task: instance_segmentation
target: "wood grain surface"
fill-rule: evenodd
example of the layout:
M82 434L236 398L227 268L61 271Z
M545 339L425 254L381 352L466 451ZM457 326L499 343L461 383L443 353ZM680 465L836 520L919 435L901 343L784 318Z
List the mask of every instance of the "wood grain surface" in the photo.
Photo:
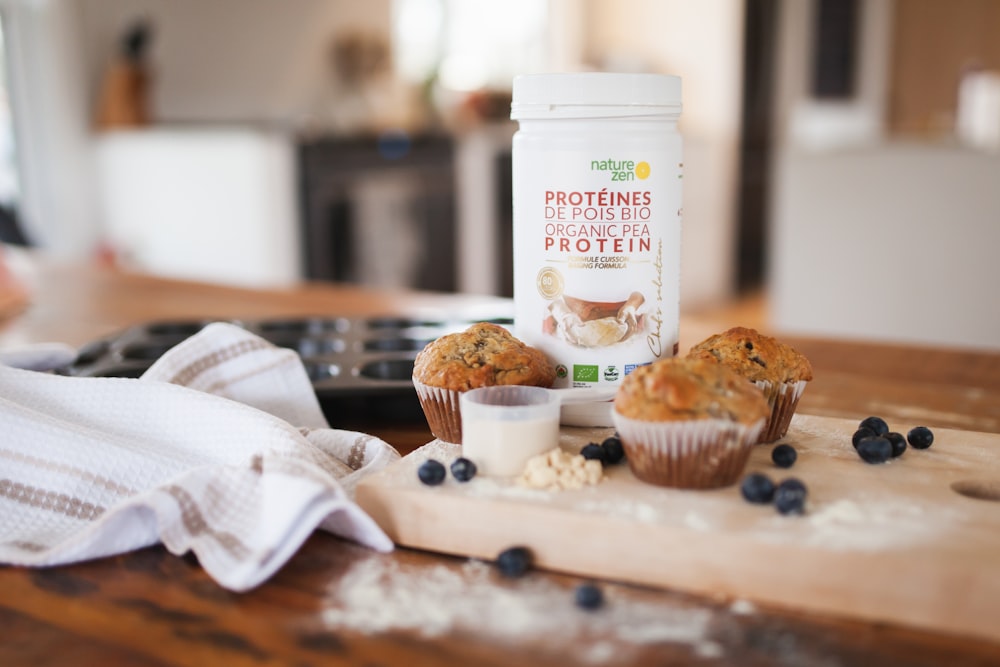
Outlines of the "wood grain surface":
M50 569L0 568L0 665L512 665L639 665L664 664L819 665L1000 665L1000 643L947 632L930 632L892 621L872 622L828 614L790 612L782 606L748 602L719 591L701 594L601 580L607 603L598 613L579 611L572 603L573 588L586 577L537 570L517 581L500 578L489 562L404 548L383 556L323 533L316 533L273 578L252 592L236 595L221 589L207 577L193 557L175 557L159 546L110 558ZM486 297L375 291L351 286L312 284L272 290L249 290L162 279L15 252L5 254L31 299L25 310L0 322L0 345L60 340L77 346L131 324L171 318L346 314L395 314L492 302ZM862 342L802 339L794 341L812 360L817 375L802 401L802 413L857 419L875 413L904 422L1000 433L1000 353L905 347ZM682 316L682 348L736 323L767 329L757 302ZM374 433L407 454L432 439L425 423L387 423L349 414L337 416L339 424Z
M737 485L711 490L682 490L657 487L637 480L626 465L609 466L601 483L574 490L551 491L525 488L511 478L479 477L463 484L449 477L438 487L420 483L416 469L429 458L449 464L463 454L461 446L435 441L360 483L357 501L398 544L444 553L490 559L516 543L530 547L540 568L778 605L794 612L809 611L944 631L1000 642L1000 461L1000 435L938 429L932 448L907 452L883 464L865 464L850 443L858 421L797 415L788 434L778 442L794 445L799 455L793 467L784 470L771 463L772 445L754 446L746 471L766 474L776 482L793 476L806 484L810 494L805 515L781 516L772 507L745 502ZM611 431L563 427L560 445L564 451L576 454L589 442L601 442ZM906 433L914 424L893 423Z

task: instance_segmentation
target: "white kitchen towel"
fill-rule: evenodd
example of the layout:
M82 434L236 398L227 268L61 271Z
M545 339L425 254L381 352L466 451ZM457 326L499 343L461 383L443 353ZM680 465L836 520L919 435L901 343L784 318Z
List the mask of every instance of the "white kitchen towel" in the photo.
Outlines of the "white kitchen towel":
M241 592L257 586L281 567L317 527L380 551L391 551L394 545L376 523L353 502L353 491L360 479L399 458L399 453L382 440L362 433L330 429L299 357L234 325L216 323L171 349L139 379L64 377L0 365L0 562L16 565L52 566L116 554L162 542L175 555L191 550L208 573L225 588Z

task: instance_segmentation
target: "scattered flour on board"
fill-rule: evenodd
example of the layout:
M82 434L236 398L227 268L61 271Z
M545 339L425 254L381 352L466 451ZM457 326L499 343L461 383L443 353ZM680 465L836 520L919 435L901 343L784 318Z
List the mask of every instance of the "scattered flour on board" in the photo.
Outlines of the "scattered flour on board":
M634 647L658 643L687 643L698 656L720 656L723 648L709 637L710 611L631 599L616 605L614 586L602 586L606 596L604 607L595 611L582 610L573 603L573 589L539 577L498 581L494 566L481 560L468 560L459 568L399 564L390 558L372 557L358 562L327 590L323 620L331 627L347 628L367 634L409 630L425 637L435 637L454 632L473 631L499 641L536 642L560 650L570 650L577 658L597 663L621 658L622 644Z
M578 501L574 506L574 510L587 513L595 513L615 517L634 520L643 523L654 524L659 522L662 518L659 510L648 503L631 499L623 498L619 499L592 499Z
M684 525L693 530L701 532L707 532L712 530L712 524L709 522L702 516L692 511L688 511L684 516Z
M811 530L804 540L808 545L853 550L879 550L887 547L917 543L939 537L949 526L953 513L942 507L929 512L927 508L888 499L871 499L870 503L862 499L842 499L810 509L807 516Z
M755 613L757 609L756 605L749 600L743 599L735 599L730 606L730 612L737 615L749 615Z

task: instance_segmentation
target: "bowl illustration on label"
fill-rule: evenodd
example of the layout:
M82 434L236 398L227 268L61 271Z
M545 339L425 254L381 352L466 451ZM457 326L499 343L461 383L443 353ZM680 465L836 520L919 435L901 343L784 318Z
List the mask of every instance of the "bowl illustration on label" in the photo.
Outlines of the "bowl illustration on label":
M543 329L547 334L560 338L574 345L587 348L606 347L628 340L643 330L644 318L641 308L646 299L639 291L633 291L626 300L610 302L585 300L565 295L555 299L548 306L549 315L545 319Z

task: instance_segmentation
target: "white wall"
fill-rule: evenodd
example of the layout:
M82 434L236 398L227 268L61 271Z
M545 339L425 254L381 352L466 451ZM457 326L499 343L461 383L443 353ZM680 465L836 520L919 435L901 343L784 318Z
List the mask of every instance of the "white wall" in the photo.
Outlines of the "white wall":
M835 151L789 151L782 160L774 213L773 254L776 258L771 287L773 325L783 331L813 335L1000 349L1000 263L996 259L1000 236L1000 158L957 147L896 143Z
M45 249L63 256L89 257L106 236L95 166L93 116L103 72L117 48L124 29L139 16L153 21L152 59L155 79L151 109L155 120L167 123L246 123L281 127L308 124L312 117L328 114L330 97L327 93L329 38L349 29L388 33L390 0L282 0L0 0L8 49L21 178L21 215L28 232Z
M332 39L344 32L358 30L389 36L391 0L94 0L75 0L80 4L82 38L92 107L103 69L112 58L124 29L140 16L150 20L154 30L151 51L155 79L152 113L158 122L247 122L285 125L303 122L311 114L325 111L315 107L328 99L322 95L331 80L330 49Z
M0 5L4 12L4 28L8 60L10 91L14 120L20 177L20 214L27 235L56 254L65 256L85 254L91 250L99 238L99 228L84 76L85 69L80 57L79 14L75 3L50 0L1 0Z
M96 150L105 235L125 266L164 276L254 287L262 287L293 283L301 277L294 147L284 133L229 127L205 128L178 127L105 133L97 139Z

